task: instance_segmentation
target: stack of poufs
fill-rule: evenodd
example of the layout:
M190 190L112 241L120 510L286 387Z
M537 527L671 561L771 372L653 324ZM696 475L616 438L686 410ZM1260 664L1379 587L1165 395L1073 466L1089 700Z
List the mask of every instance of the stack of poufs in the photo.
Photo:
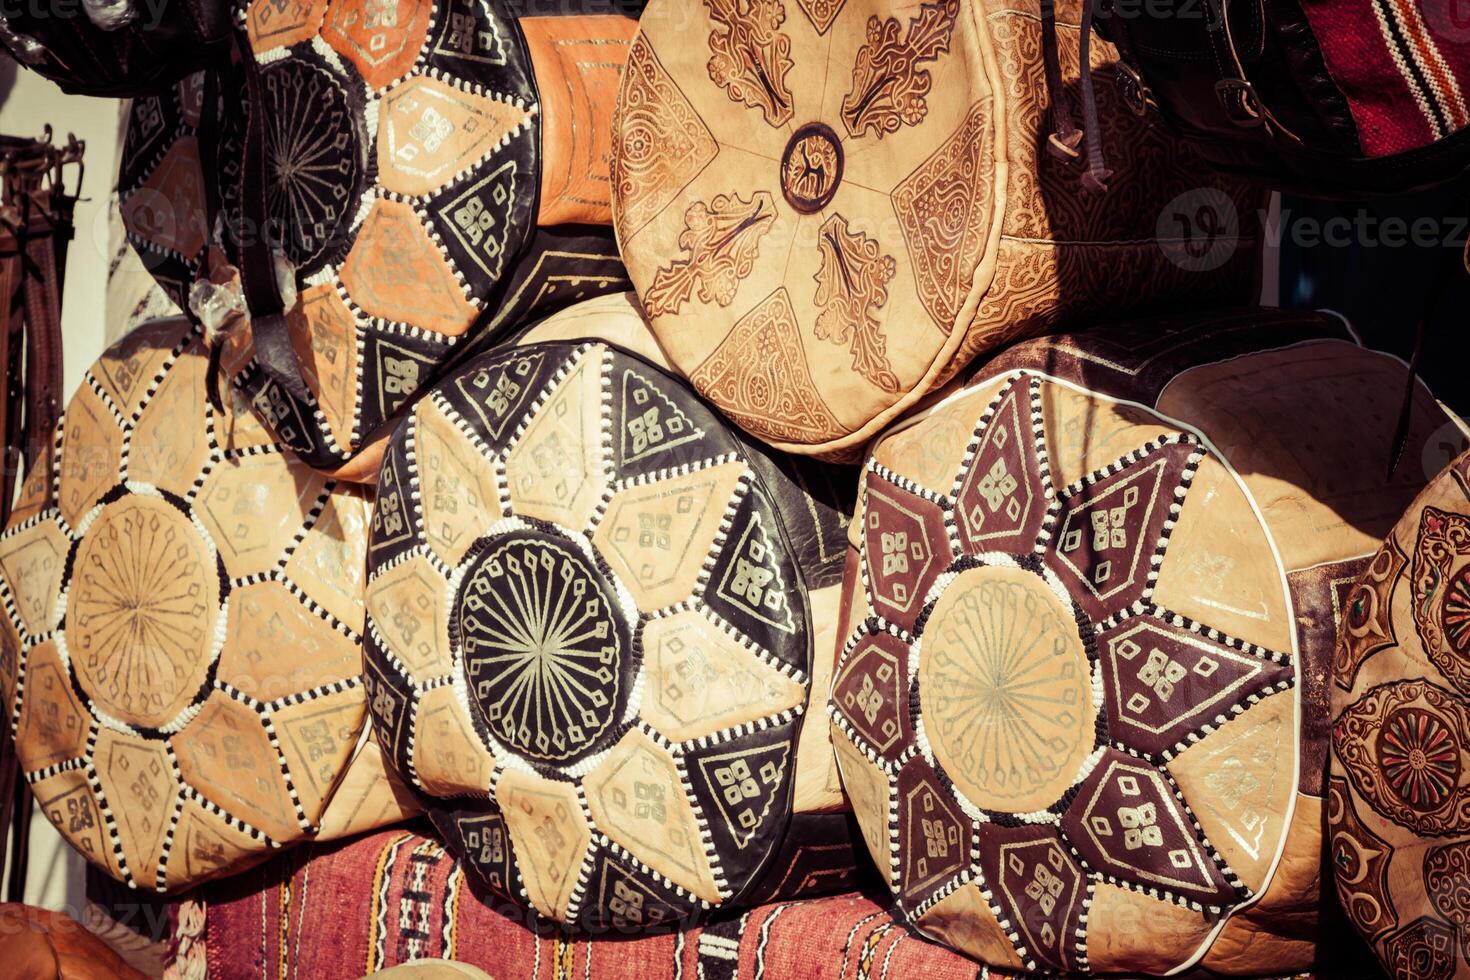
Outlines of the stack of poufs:
M129 239L186 316L148 323L108 350L86 375L0 538L0 683L20 770L43 813L101 876L172 896L170 955L178 975L361 975L427 957L566 976L1286 976L1363 968L1349 920L1396 977L1451 976L1470 949L1461 777L1470 731L1462 657L1470 645L1470 476L1463 459L1429 486L1422 460L1459 432L1448 411L1394 358L1365 349L1338 316L1255 307L1262 192L1210 171L1167 130L1125 108L1116 49L1082 33L1089 6L1028 0L655 1L627 16L503 0L236 0L228 43L134 95L118 188ZM1079 84L1110 154L1106 194L1058 119Z

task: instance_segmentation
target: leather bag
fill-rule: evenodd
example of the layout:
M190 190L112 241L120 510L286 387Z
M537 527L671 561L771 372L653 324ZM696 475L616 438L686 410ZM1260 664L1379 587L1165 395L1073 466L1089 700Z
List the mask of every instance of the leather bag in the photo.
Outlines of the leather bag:
M1318 197L1355 198L1403 193L1458 178L1470 164L1470 29L1454 2L1331 0L1106 0L1098 3L1098 28L1118 46L1123 61L1115 80L1133 112L1162 117L1212 166L1276 188Z

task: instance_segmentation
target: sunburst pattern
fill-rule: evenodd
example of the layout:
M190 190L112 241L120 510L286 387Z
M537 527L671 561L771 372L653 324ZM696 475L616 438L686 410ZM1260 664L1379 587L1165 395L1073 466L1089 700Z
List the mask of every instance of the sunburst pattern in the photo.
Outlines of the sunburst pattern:
M0 617L9 631L25 609L29 625L4 684L19 692L13 716L16 755L41 811L95 867L135 888L173 891L240 870L334 822L350 833L404 816L375 754L359 754L359 736L366 719L360 640L367 503L362 493L326 480L274 443L240 398L228 400L221 416L206 397L207 357L200 335L183 318L144 324L95 364L65 412L53 477L71 509L36 504L0 534ZM351 765L352 786L338 785Z
M170 719L180 695L193 695L207 672L218 607L217 577L205 561L212 550L181 511L158 497L125 497L104 509L81 544L73 573L75 598L69 618L68 641L78 661L76 667L83 686L105 706L143 717L156 726Z
M1461 655L1470 651L1470 566L1466 566L1451 582L1443 599L1442 620L1446 638Z
M284 248L300 276L311 274L333 249L344 250L347 226L362 188L363 153L343 87L322 69L299 60L287 60L261 79L272 110L266 114L265 136L268 181L267 192L269 213L278 226Z
M389 443L379 490L379 514L390 484L401 509L373 531L365 666L374 688L377 736L398 767L424 793L429 816L493 891L555 920L595 929L652 927L742 898L767 869L802 879L774 860L781 842L800 835L793 772L813 650L800 569L782 531L786 512L772 505L801 493L773 494L729 428L675 378L631 355L598 343L543 342L492 350L473 359L420 402ZM479 843L489 825L503 826L512 846L494 860ZM601 310L591 332L620 335L620 321ZM440 530L450 525L467 546L448 551ZM443 629L429 623L438 609L448 613Z
M1381 736L1378 759L1390 786L1399 797L1414 808L1428 810L1438 807L1455 788L1460 772L1459 751L1452 736L1441 720L1424 711L1405 709L1397 712L1388 718Z
M540 537L503 538L476 558L462 588L459 606L465 671L476 693L475 701L493 735L516 750L543 761L563 761L591 745L614 721L622 690L624 640L612 623L613 604L590 564L567 545Z

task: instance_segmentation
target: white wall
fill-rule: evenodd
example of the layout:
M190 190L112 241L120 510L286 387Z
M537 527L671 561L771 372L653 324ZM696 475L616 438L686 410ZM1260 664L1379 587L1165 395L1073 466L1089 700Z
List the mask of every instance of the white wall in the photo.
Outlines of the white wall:
M117 100L68 96L47 80L26 70L17 74L0 104L0 134L39 138L48 122L62 142L69 131L86 142L82 198L76 206L76 235L69 250L63 301L64 394L68 399L103 348L108 254L108 206L117 165L120 104ZM84 901L81 858L62 842L47 820L37 812L33 816L25 902L81 915ZM14 64L7 64L0 74L0 87L7 81Z

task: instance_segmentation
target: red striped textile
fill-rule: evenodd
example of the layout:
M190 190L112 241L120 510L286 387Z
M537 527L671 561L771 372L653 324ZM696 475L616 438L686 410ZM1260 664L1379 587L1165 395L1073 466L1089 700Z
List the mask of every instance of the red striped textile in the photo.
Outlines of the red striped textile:
M1450 0L1304 0L1302 4L1329 71L1349 102L1364 152L1369 156L1382 156L1422 147L1470 125L1470 8Z
M481 966L498 980L602 980L602 978L646 977L648 980L759 980L797 977L883 980L921 976L924 980L975 980L980 966L961 955L914 935L894 919L882 904L856 893L760 906L742 915L736 912L684 932L608 938L563 933L482 891L437 842L405 830L378 833L343 845L306 845L241 875L203 887L177 909L176 923L199 933L199 906L202 905L202 934L182 938L184 947L202 945L202 961L213 978L353 978L416 958L451 958ZM190 976L181 956L175 975ZM201 963L199 948L187 959Z

